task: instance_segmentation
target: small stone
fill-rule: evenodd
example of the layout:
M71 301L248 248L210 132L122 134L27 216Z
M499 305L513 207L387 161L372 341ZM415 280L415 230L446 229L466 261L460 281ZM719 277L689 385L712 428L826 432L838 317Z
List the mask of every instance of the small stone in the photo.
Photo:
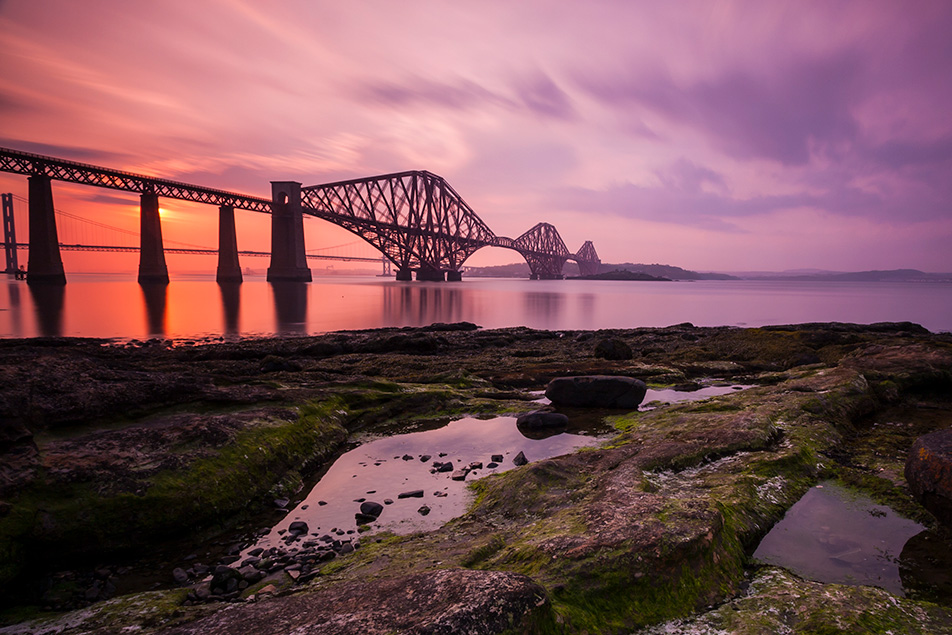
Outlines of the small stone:
M367 501L361 503L360 510L361 513L376 518L383 512L383 505L373 501Z
M486 465L487 469L494 469L498 467L498 464L495 462L491 462Z
M429 514L431 510L427 505L423 505L417 510L420 515L425 516Z
M279 508L286 508L289 503L289 499L275 499L273 502L276 507Z
M419 458L420 461L426 463L424 462L428 462L431 458L431 455L421 455Z
M491 457L491 461L496 463L500 463L504 460L504 456L501 454L493 454Z
M389 505L393 504L394 500L388 498L383 500L385 505Z
M406 454L401 457L403 461L409 461L413 460L413 458L411 455L407 454Z
M184 569L176 567L178 568L173 569L172 574L173 578L177 584L185 584L188 580L188 575Z
M517 466L521 466L526 465L529 461L521 450L513 459L513 463Z
M304 534L308 533L309 529L307 524L303 521L293 521L288 528L288 532L292 534Z
M424 495L424 490L420 489L401 493L398 495L398 499L411 498L422 498Z
M465 469L460 469L453 472L451 479L455 481L464 481L466 477L470 470Z
M321 500L316 503L320 506L326 506L328 503L325 501Z

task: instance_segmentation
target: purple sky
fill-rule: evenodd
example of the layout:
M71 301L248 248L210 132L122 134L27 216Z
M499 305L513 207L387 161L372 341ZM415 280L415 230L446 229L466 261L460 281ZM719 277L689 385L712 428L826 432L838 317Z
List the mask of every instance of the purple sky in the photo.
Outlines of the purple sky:
M0 0L0 145L267 197L271 180L299 180L306 185L410 169L426 169L445 177L497 234L515 237L541 220L556 224L570 251L591 239L604 262L661 262L701 270L776 270L805 267L850 270L909 267L952 272L952 2L937 1L685 1L499 2L170 0L164 2ZM135 223L135 198L102 190L54 185L57 207ZM168 238L214 246L216 209L169 202L162 226ZM344 231L309 221L308 248L351 240ZM268 224L239 216L239 241L266 240ZM466 264L514 263L519 257L506 250L483 249ZM26 192L25 178L1 175L0 190Z

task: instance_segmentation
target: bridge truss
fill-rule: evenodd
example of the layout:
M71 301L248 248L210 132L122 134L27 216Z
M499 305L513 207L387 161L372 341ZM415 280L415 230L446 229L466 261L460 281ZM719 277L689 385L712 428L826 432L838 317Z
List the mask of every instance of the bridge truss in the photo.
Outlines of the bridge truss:
M532 278L561 278L565 260L576 260L583 275L598 272L599 259L590 240L575 254L570 253L555 227L541 222L515 240L496 235L443 178L426 171L409 171L300 188L300 212L325 220L345 228L369 242L398 268L397 279L409 280L414 270L421 280L460 280L462 264L478 249L488 246L508 248L519 252L529 264ZM49 180L57 180L137 193L143 196L143 219L148 205L152 216L148 244L156 262L152 265L161 272L165 267L157 210L157 196L220 206L224 213L227 208L255 211L274 215L275 203L271 200L4 148L0 148L0 170L45 179L45 184L40 187L50 199ZM234 219L230 211L228 249L231 269L237 268L237 250L234 244ZM303 241L290 240L291 249L303 249Z

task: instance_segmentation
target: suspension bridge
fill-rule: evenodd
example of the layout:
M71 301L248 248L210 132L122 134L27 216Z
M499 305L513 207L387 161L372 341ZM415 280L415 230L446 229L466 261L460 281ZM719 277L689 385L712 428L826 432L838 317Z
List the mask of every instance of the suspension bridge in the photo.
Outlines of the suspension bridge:
M477 250L490 245L515 250L525 258L534 279L560 279L565 261L576 260L583 275L597 272L600 262L592 242L587 240L575 254L570 252L553 225L541 222L515 239L496 235L443 178L426 171L410 171L305 187L294 181L272 181L272 198L267 199L4 148L0 148L0 171L28 176L29 262L26 275L28 283L66 283L60 249L139 251L139 282L169 282L165 253L218 253L218 281L242 281L238 255L270 256L268 281L311 281L307 258L374 261L395 265L397 280L433 280L461 280L463 262ZM140 220L139 245L95 245L59 242L51 183L53 179L140 194ZM219 206L219 249L186 245L167 247L163 244L159 214L159 197L204 203ZM306 252L304 242L303 217L317 217L351 231L383 254L381 258L350 257ZM235 208L271 215L271 252L238 251L235 227ZM13 195L3 195L3 223L8 272L21 244L16 241ZM83 219L90 224L109 229L107 224Z

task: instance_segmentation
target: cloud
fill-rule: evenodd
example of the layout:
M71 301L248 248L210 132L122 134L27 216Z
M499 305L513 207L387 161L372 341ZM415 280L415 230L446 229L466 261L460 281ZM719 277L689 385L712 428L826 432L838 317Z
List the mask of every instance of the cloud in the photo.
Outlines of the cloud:
M851 110L863 96L861 79L865 71L859 55L854 52L842 52L824 58L800 59L772 69L770 73L758 73L751 70L728 68L712 79L697 79L680 82L663 73L640 74L586 75L577 77L578 86L598 100L617 109L641 107L675 123L693 128L706 135L719 150L737 159L769 159L788 166L804 165L809 162L813 153L819 151L834 151L839 145L854 143L859 129Z

